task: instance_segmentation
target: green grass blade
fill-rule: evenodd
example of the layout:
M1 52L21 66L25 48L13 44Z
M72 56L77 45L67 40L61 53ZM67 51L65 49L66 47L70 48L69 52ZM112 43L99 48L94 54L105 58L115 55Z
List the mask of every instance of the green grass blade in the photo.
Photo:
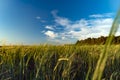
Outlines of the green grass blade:
M106 64L108 53L108 49L111 44L115 34L117 31L119 27L120 19L120 10L119 10L116 16L116 18L115 18L110 31L109 36L106 42L105 47L103 51L100 55L100 57L96 66L96 68L93 75L92 80L101 80L102 74Z

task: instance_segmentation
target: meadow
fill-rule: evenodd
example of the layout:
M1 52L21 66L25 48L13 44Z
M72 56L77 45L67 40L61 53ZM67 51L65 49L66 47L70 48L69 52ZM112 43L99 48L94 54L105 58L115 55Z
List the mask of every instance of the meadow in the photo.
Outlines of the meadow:
M22 45L16 46L4 46L0 47L0 80L120 80L120 44L117 45L111 44L114 39L116 33L119 27L120 19L120 10L119 10L114 20L108 37L106 40L104 45L58 45L48 45L30 46L26 46Z
M62 45L58 46L48 45L40 45L38 46L10 46L8 47L4 46L0 48L0 80L92 80L92 77L96 67L96 65L101 53L104 51L104 45L86 45L82 46L74 45ZM108 56L105 68L102 74L102 80L120 80L120 45L111 45L108 50Z

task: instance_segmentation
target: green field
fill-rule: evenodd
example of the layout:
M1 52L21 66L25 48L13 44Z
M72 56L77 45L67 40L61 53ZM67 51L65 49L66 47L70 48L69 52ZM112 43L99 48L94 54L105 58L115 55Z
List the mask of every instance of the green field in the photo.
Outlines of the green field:
M88 45L84 46L68 45L59 46L47 45L42 45L38 46L17 46L1 47L0 50L0 80L91 80L96 67L97 61L100 55L104 50L104 45L94 45L90 46ZM105 68L102 74L102 80L120 80L120 45L113 45L108 48L108 57Z
M104 45L88 45L90 44L84 45L86 44L80 45L49 45L29 46L25 46L21 45L17 46L4 46L0 47L0 80L120 80L120 44L116 45L111 44L114 39L116 33L119 27L120 19L120 10L119 10L113 22L109 35L106 40Z

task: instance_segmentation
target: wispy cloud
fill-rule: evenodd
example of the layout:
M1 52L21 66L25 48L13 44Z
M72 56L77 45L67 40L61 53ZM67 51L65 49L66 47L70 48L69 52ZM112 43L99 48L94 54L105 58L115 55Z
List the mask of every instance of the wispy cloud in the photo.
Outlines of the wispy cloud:
M53 26L50 26L48 25L44 27L49 30L54 30Z
M103 14L94 14L89 16L89 17L96 18L101 18L110 17L114 15L113 13L105 13Z
M44 27L50 30L54 30L53 29L52 26L55 26L57 23L56 29L57 27L58 26L64 27L63 28L63 30L58 32L57 32L55 28L54 31L56 31L56 33L52 31L49 31L45 32L45 34L53 39L59 41L63 43L64 42L72 42L76 40L86 39L86 38L90 37L94 37L96 38L102 36L106 36L108 35L113 21L112 14L113 13L98 14L100 15L96 14L88 16L91 18L87 19L82 19L74 21L71 20L67 18L58 16L57 13L58 11L56 10L51 12L54 18L55 23L56 24L51 26L52 27L48 26ZM118 32L117 34L119 34Z
M57 37L57 33L54 33L53 31L47 30L49 31L44 32L45 35L52 39L55 39L53 38Z
M86 20L85 19L86 23L81 23L71 25L70 27L73 27L73 30L68 31L69 35L71 35L75 37L75 38L81 40L79 39L84 39L90 37L94 37L107 36L110 30L112 22L114 21L110 18L108 19L109 18L105 19L100 19L90 20ZM78 29L81 29L78 31L74 30L74 26L77 25L78 25ZM81 22L81 20L79 21Z
M52 12L51 10L51 14L54 16L52 17L59 17L57 16L58 10L54 10Z
M58 24L62 26L66 26L70 24L70 23L69 19L63 17L59 17L57 14L57 12L59 11L55 10L51 12L53 16L55 19L54 21Z
M41 22L44 23L47 22L40 17L41 16L36 16L35 18Z

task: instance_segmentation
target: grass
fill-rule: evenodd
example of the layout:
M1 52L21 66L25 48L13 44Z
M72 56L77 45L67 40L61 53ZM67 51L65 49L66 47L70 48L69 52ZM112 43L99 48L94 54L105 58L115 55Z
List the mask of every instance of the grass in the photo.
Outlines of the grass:
M91 80L98 60L105 46L103 45L97 46L99 45L87 46L74 46L76 45L70 46L59 46L45 45L42 45L38 46L19 46L13 47L15 46L8 47L4 47L0 48L0 80ZM105 69L102 74L101 80L103 79L106 80L119 80L120 78L120 67L119 69L120 63L120 50L119 45L111 45L113 46L109 46L108 53L109 53L108 56L106 63Z
M109 46L111 46L112 41L114 37L114 36L116 33L119 27L120 19L120 10L119 10L116 16L116 17L113 22L109 35L108 40L107 38L106 43L103 51L100 55L100 57L97 64L96 69L94 73L93 78L92 80L101 80L102 74L104 69L106 65L106 63L108 56L108 50Z
M114 36L118 29L120 21L120 11L118 11L118 13L114 21L108 38L105 45L91 45L93 46L85 45L81 46L75 45L71 45L57 46L49 45L29 46L10 46L8 47L4 46L0 47L0 80L120 80L120 45L111 45L112 39L113 41Z

